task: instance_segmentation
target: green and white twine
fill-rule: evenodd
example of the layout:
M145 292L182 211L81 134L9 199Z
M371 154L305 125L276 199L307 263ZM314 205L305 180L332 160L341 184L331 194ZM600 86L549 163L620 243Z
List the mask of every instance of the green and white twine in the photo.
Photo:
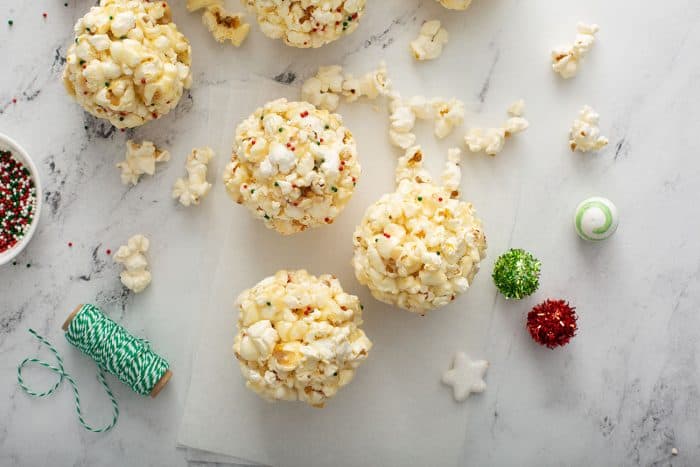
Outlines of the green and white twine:
M28 395L36 397L47 397L54 393L65 379L71 384L75 400L76 410L80 424L86 429L93 432L106 432L114 427L119 417L118 403L105 379L104 371L111 373L137 393L145 396L149 394L169 369L169 363L153 352L148 341L133 336L121 326L103 314L99 307L87 304L81 307L69 325L65 335L67 341L96 362L98 369L97 377L111 401L113 409L113 420L102 428L95 428L85 422L81 411L78 387L71 375L65 371L62 358L50 342L30 328L29 332L34 336L54 354L58 364L54 365L35 358L27 358L18 367L18 384ZM58 381L48 390L41 392L32 391L25 383L22 376L22 369L31 364L35 364L48 369L59 376Z

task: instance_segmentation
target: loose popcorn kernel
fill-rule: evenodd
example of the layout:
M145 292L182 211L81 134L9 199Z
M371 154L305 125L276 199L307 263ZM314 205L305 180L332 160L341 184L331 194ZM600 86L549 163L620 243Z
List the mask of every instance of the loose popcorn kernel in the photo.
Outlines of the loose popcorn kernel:
M186 7L189 12L193 12L202 9L212 6L223 6L223 0L187 0Z
M392 144L406 150L415 143L416 137L412 132L417 119L434 120L434 133L437 138L442 139L449 135L455 127L462 125L464 121L465 111L464 103L456 99L446 100L442 98L428 99L422 96L414 96L407 100L401 98L397 93L393 93L390 109L390 128L389 133Z
M366 0L288 0L282 1L260 0L241 0L247 5L249 10L255 13L263 33L273 39L282 39L288 45L301 48L317 48L338 39L345 34L350 34L357 28L360 19L364 12Z
M427 60L431 60L439 57L442 53L444 45L448 42L449 36L448 32L442 27L440 20L434 20L424 23L417 38L410 43L410 48L415 59L420 61Z
M336 110L339 104L341 95L345 97L346 102L353 102L363 97L373 100L380 96L389 94L391 84L387 76L386 65L382 63L379 68L366 74L359 79L350 74L343 76L343 69L339 66L320 67L316 75L310 78L303 84L301 93L302 99L309 102L322 109L332 111Z
M529 127L529 122L520 116L524 113L525 102L522 99L512 104L508 109L508 113L510 116L502 126L498 128L469 128L465 136L465 143L468 149L472 152L483 152L490 156L494 156L500 153L504 148L506 139L524 131Z
M361 306L357 297L344 292L338 279L333 275L312 276L306 270L291 271L282 270L240 294L235 305L238 310L238 332L234 340L233 350L248 388L267 400L303 401L315 407L321 407L352 379L358 366L366 359L372 346L371 342L360 328L362 321Z
M459 165L460 151L454 148L449 151L447 167L443 175L443 186L436 185L423 167L423 155L419 147L409 149L399 161L396 176L398 186L396 192L385 195L376 203L369 207L354 234L354 250L353 265L358 282L368 286L373 296L377 299L415 313L423 313L445 305L467 290L479 268L480 261L485 257L487 246L480 219L476 218L472 205L458 200L461 171Z
M117 168L121 169L121 179L123 184L129 184L136 185L143 174L154 175L155 171L156 162L164 162L170 160L170 155L168 151L162 150L156 147L153 142L147 141L140 143L136 143L132 140L128 140L125 160L116 164Z
M123 265L125 269L120 275L120 279L123 285L135 293L140 293L148 287L152 279L147 259L145 255L150 246L149 240L140 233L131 237L128 241L127 245L120 247L114 255L114 261L119 264Z
M102 0L99 6L92 7L88 13L75 24L75 42L68 48L63 76L63 82L68 93L88 112L97 117L106 119L117 128L132 128L165 115L177 105L185 89L189 89L192 82L190 63L191 50L189 43L170 19L170 10L166 2L146 2L135 0Z
M289 102L285 99L279 99L259 108L237 128L231 161L224 170L223 178L227 191L234 201L245 206L268 227L286 235L292 234L333 222L351 198L361 171L354 139L351 132L342 125L342 118L325 110L320 110L308 102Z
M594 111L590 106L586 105L580 112L578 118L574 121L570 131L569 144L572 151L587 152L594 151L598 151L608 145L609 141L606 137L600 135L599 120L599 114Z
M577 27L578 32L574 44L557 48L551 51L552 66L553 70L563 78L568 79L574 77L577 73L581 62L591 49L595 42L595 35L599 30L599 26L595 24L589 25L580 22Z
M172 199L178 199L181 204L187 207L191 205L198 205L202 199L208 194L211 188L211 183L207 182L207 171L209 162L214 156L214 151L207 146L202 148L195 148L188 156L186 162L186 168L188 175L188 179L178 178L173 186L172 195Z
M473 0L437 0L446 8L456 10L466 10L471 4Z
M221 5L212 5L207 7L202 17L204 23L217 41L222 43L229 39L235 47L239 47L247 37L250 30L250 25L244 22L240 14L227 13Z

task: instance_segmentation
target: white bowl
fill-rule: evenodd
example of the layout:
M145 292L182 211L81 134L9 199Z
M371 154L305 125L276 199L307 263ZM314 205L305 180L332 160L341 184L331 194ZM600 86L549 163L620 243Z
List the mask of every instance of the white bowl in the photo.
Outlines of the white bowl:
M10 262L21 253L31 240L34 234L40 218L42 204L43 202L41 185L38 171L34 163L24 149L16 142L4 134L0 133L0 150L6 151L10 151L16 159L20 161L30 172L31 177L34 182L36 193L36 203L34 215L30 227L21 240L14 246L4 252L0 253L0 266Z

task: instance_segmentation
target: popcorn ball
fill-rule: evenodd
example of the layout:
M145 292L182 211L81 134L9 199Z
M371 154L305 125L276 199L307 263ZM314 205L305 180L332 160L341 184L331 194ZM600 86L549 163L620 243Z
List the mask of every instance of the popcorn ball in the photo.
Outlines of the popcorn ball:
M344 292L338 279L331 275L313 276L304 270L294 271L282 270L242 293L237 299L236 306L239 310L238 329L233 348L248 388L268 400L303 401L315 407L320 407L353 379L356 369L367 357L372 344L360 327L362 323L362 308L357 297Z
M331 223L350 200L361 171L356 152L356 145L351 132L343 126L341 117L306 102L289 102L285 99L278 99L261 107L237 127L231 162L226 166L223 177L226 189L235 202L244 205L270 228L287 235Z
M273 39L282 39L288 45L301 48L317 48L338 39L345 34L352 33L357 27L360 19L364 12L366 0L241 0L247 5L249 10L257 15L257 19L263 33Z
M145 2L138 0L102 0L99 6L92 7L75 25L75 42L68 48L63 78L65 88L87 112L99 118L108 119L116 128L133 128L166 114L177 105L185 89L191 87L192 77L190 68L191 52L189 42L171 21L170 10L166 2Z
M368 286L375 299L421 314L447 304L468 289L486 253L487 245L481 222L476 216L471 204L459 200L459 186L461 175L459 166L460 150L450 149L447 167L443 175L442 186L433 183L430 176L422 167L422 153L419 147L413 147L400 159L396 177L398 186L396 192L385 195L368 209L354 234L354 253L353 264L358 282Z

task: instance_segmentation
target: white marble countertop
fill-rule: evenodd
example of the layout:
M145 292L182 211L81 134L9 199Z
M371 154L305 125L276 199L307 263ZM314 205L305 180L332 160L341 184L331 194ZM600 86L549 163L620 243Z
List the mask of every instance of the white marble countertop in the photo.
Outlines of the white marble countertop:
M468 155L463 186L485 220L490 255L470 297L453 306L473 306L464 341L438 343L450 350L464 349L491 360L487 391L472 403L463 454L453 465L697 465L700 460L699 414L700 288L700 218L696 204L700 191L696 108L700 108L700 27L700 3L686 0L651 1L477 0L467 13L448 12L431 0L369 0L369 12L354 35L318 51L292 50L254 31L241 50L215 45L197 16L187 14L179 1L174 7L176 22L193 44L195 85L170 116L124 134L88 116L66 96L59 78L73 23L94 1L14 2L0 1L0 130L22 144L39 165L47 201L36 236L15 265L0 267L0 465L186 465L185 457L174 447L188 385L192 342L197 336L199 305L207 292L206 273L213 249L202 242L217 216L238 215L266 239L269 235L240 209L218 213L205 203L197 209L182 209L168 198L173 180L184 173L184 159L191 146L209 144L220 154L228 153L235 123L272 97L297 97L299 84L320 65L339 63L360 74L386 59L392 78L405 94L457 97L467 102L470 122L498 123L510 101L525 97L532 128L496 159ZM176 377L156 400L147 400L114 383L123 411L117 428L104 436L86 432L77 424L68 387L46 401L27 398L16 385L16 364L40 350L26 330L31 326L57 344L80 386L87 416L96 423L108 419L107 403L94 377L94 367L64 342L59 325L78 302L96 302L133 332L147 336L172 364ZM550 351L535 346L523 330L524 311L545 296L563 296L579 307L581 333L566 350ZM543 291L518 305L498 299L488 277L495 257L511 245L533 249L544 263ZM620 230L610 242L593 246L577 240L570 223L573 206L591 194L613 198L623 215ZM118 281L119 267L107 256L136 231L151 236L154 283L142 296L126 293ZM170 149L174 159L134 188L123 187L114 164L122 158L128 137L152 139ZM601 24L599 40L576 80L563 82L548 67L550 47L572 41L578 20ZM598 155L570 154L565 134L581 106L591 104L602 115L601 127L612 143ZM452 36L443 56L434 63L415 65L405 48L423 20L441 18ZM359 111L348 118L358 138L364 170L385 172L386 186L364 186L372 199L389 189L394 158L378 148ZM435 142L426 127L418 133L427 150L443 153L448 144ZM366 206L351 203L347 217L356 222ZM30 382L48 386L52 380L36 371ZM381 116L372 116L367 126L385 124ZM369 316L368 333L381 323ZM353 282L352 291L369 295Z

